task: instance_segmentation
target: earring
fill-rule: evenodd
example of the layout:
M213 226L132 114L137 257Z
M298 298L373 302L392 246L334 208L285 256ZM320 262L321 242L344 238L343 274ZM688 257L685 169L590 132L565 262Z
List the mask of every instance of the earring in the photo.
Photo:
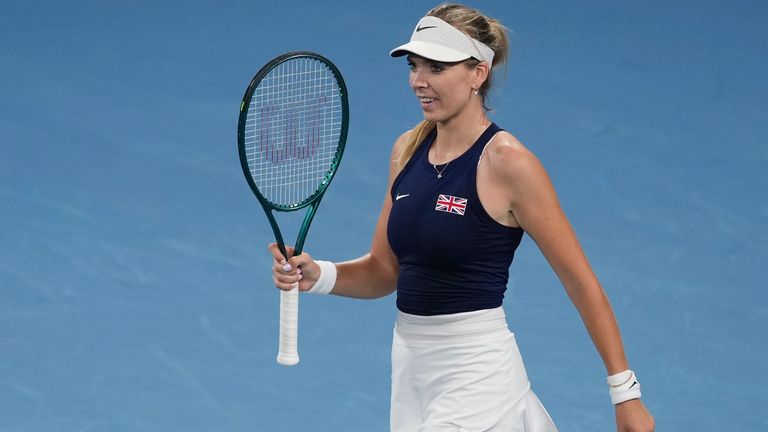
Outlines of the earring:
M480 95L479 94L479 89L475 88L473 88L473 94L476 96Z

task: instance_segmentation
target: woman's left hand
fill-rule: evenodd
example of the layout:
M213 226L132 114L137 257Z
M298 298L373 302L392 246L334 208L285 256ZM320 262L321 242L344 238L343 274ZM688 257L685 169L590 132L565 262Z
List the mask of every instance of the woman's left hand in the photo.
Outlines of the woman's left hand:
M655 422L653 417L644 405L640 399L634 399L615 405L617 429L618 432L653 432L655 428Z

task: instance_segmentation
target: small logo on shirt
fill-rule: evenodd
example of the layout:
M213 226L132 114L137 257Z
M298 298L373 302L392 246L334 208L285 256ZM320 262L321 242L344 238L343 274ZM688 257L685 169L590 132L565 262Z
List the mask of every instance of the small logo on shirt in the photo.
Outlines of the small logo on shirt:
M437 28L437 26L418 26L416 30L416 32L419 32L428 29L433 28Z
M397 195L395 199L396 201L401 199L410 196L410 194L397 194Z
M440 194L437 199L436 204L435 210L445 212L456 214L463 216L465 212L467 205L467 199L465 198L457 197L449 195Z

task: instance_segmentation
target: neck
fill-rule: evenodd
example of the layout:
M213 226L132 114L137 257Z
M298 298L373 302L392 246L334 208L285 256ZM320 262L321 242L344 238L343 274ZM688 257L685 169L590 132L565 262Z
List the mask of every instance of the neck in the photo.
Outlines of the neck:
M468 149L479 137L491 122L482 111L473 115L467 114L454 117L446 121L436 123L436 126L438 134L433 146L435 153L435 163L440 164L444 163L454 158Z

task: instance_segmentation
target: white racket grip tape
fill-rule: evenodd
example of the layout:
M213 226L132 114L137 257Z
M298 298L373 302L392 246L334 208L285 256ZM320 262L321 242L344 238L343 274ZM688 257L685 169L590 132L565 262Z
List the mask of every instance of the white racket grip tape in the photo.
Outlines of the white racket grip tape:
M282 365L290 366L299 363L299 357L297 348L298 328L298 311L299 293L298 284L294 284L294 288L289 291L281 291L280 306L279 351L277 357L277 362Z

